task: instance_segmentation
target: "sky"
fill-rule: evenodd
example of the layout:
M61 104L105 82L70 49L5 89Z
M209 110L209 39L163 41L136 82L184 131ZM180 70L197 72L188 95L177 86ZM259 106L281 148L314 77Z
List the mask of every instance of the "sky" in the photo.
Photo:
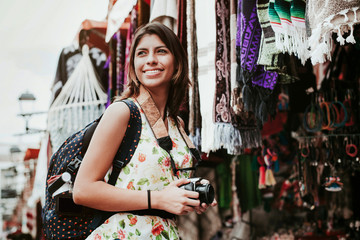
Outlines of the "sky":
M29 147L38 147L41 140L42 134L22 135L25 131L25 120L19 115L20 107L18 99L22 92L29 91L35 95L34 111L47 111L50 103L50 88L55 76L58 60L62 49L73 42L82 22L87 19L100 21L106 19L108 4L107 0L8 0L0 2L0 102L1 106L0 125L0 156L9 153L9 146L17 145L22 151ZM46 114L33 115L29 121L29 128L46 129Z

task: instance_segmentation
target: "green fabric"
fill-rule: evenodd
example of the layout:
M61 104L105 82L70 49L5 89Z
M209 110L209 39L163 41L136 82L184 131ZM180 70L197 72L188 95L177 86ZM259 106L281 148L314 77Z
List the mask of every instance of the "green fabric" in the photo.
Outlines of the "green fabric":
M269 13L268 8L269 10L269 0L257 0L257 12L260 24L262 30L260 50L259 49L258 65L264 65L268 71L268 69L275 70L275 71L279 69L278 62L278 55L281 51L276 48L275 39L275 34L271 26L270 22Z
M247 155L240 155L236 157L238 162L236 172L236 186L242 212L245 212L260 205L261 203L261 194L258 188L258 176L257 172L252 170L252 164L255 157L255 161L257 156Z
M224 208L226 209L230 208L230 204L232 200L231 181L231 172L230 165L229 161L225 161L222 163L218 164L216 168L217 178L219 180L218 193L217 192L218 196L217 202L218 200L218 205L220 208Z

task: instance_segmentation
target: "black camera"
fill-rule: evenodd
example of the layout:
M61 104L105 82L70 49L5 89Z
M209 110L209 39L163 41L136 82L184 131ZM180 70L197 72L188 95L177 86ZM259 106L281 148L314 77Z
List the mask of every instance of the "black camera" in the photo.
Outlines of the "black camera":
M201 178L189 178L190 182L186 184L180 186L180 188L191 191L195 191L199 193L199 199L201 203L211 204L214 200L214 189L212 185L207 183L208 184L203 184L199 181L201 181Z

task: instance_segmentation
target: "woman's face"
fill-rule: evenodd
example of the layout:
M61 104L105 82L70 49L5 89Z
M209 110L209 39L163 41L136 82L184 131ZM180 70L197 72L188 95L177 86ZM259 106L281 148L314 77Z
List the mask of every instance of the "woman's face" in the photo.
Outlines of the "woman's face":
M173 55L170 51L158 36L154 34L145 34L139 42L138 46L136 47L134 59L134 67L136 75L138 79L143 85L149 89L154 88L164 87L168 89L170 86L170 82L173 76L175 67L175 60Z

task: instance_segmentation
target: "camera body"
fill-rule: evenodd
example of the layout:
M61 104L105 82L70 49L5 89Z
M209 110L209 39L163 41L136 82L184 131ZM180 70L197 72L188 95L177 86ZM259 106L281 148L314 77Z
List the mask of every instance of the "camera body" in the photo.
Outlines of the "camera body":
M186 184L180 186L180 188L191 191L195 191L199 193L199 197L200 203L202 203L211 204L214 200L214 189L212 185L208 183L204 184L201 183L202 178L189 178L190 182Z

